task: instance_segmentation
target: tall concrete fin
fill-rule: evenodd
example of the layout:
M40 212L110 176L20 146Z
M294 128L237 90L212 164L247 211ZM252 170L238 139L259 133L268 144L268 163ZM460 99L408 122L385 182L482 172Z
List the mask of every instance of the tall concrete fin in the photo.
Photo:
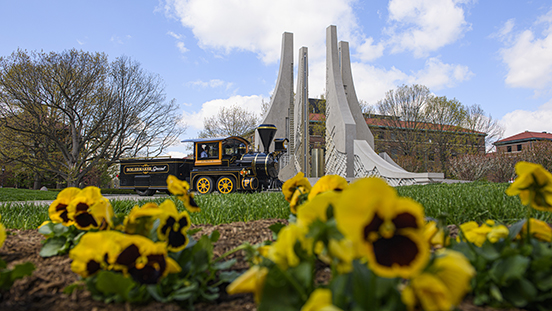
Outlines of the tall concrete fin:
M309 176L310 158L309 144L309 140L308 99L308 47L303 47L299 50L298 59L298 70L296 91L292 117L293 121L293 128L291 128L291 133L288 154L282 158L281 163L283 167L280 171L279 176L279 180L286 180L293 177L299 172L303 172L305 176Z
M366 140L369 145L374 149L374 139L372 133L367 125L361 110L356 93L353 81L351 66L349 47L348 42L341 41L339 44L340 56L341 72L343 81L343 85L349 107L356 124L356 139L362 140Z
M326 139L325 170L327 174L335 174L340 176L354 178L354 141L356 138L356 124L347 100L343 85L343 81L340 68L339 59L339 53L337 43L337 33L336 26L331 25L326 30Z
M277 127L276 138L286 138L290 139L290 134L293 127L293 83L293 33L284 32L282 36L282 45L279 72L269 109L261 124L273 124ZM255 148L260 151L264 150L261 143L260 137L255 132ZM274 145L272 143L270 152L274 151Z
M393 186L401 185L422 184L441 181L445 178L442 173L411 173L387 161L375 153L373 137L360 110L352 78L348 42L340 42L338 51L336 31L336 26L329 26L327 30L326 95L326 174L336 174L344 177L355 178L374 176L380 177Z

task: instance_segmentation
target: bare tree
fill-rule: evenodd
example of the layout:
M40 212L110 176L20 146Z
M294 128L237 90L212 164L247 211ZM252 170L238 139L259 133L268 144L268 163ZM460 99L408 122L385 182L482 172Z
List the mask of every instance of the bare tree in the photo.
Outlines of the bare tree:
M8 57L0 59L0 116L3 130L0 137L21 153L0 152L4 156L33 167L38 171L50 171L64 178L69 186L78 186L85 175L100 162L110 165L122 156L157 155L173 142L185 129L178 124L175 101L166 102L161 81L158 77L141 69L139 64L126 57L119 58L110 64L105 54L72 50L59 53L27 52L19 50Z
M429 144L429 148L435 148L436 153L439 158L441 166L441 171L447 173L448 171L448 160L452 154L453 148L458 142L458 138L461 134L460 127L466 118L467 112L463 105L456 99L448 100L445 95L440 97L433 97L429 99L424 111L428 123L426 133ZM430 153L435 150L429 150Z
M255 113L248 111L236 104L228 107L222 107L215 116L209 117L204 119L204 129L197 135L201 138L215 137L232 136L243 136L255 129L259 120Z
M391 133L403 155L410 156L414 156L422 138L419 134L419 130L423 128L427 120L424 111L426 105L431 96L429 89L422 85L414 85L410 86L404 85L395 90L391 90L387 92L385 98L377 103L377 108L380 113L389 116L386 120L387 124L390 128Z
M488 134L485 139L486 151L490 153L494 147L493 143L501 139L503 136L505 130L503 126L497 120L493 120L492 116L489 115L487 116L483 109L479 105L475 104L474 105L467 107L467 117L462 127L475 131L476 131Z

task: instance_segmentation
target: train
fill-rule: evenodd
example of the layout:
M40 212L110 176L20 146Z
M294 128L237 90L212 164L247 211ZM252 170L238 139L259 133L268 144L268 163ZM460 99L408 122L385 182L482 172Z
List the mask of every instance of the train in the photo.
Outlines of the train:
M288 138L274 138L277 128L271 124L261 124L256 128L264 148L264 152L255 152L250 142L245 138L238 136L231 136L219 138L200 138L183 140L182 142L193 142L193 155L187 158L157 157L119 159L120 168L119 177L121 189L132 189L142 196L153 196L157 191L168 192L166 182L168 175L173 175L180 179L188 182L192 190L204 195L215 191L224 194L231 193L237 191L258 191L281 188L282 183L278 178L280 158L287 152ZM274 151L268 152L273 140L275 144Z

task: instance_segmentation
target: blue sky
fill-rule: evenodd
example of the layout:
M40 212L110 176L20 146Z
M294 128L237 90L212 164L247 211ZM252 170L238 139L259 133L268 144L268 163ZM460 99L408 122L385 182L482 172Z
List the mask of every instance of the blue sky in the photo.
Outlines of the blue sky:
M124 54L141 63L143 68L162 77L168 99L174 98L180 105L183 122L189 127L181 139L195 137L202 127L204 118L213 115L224 105L237 104L259 114L262 100L268 101L277 80L282 32L294 32L294 52L304 45L309 48L309 97L318 97L324 93L325 69L325 28L330 25L337 25L338 40L350 43L353 77L358 98L372 104L383 98L387 91L403 84L424 84L436 95L457 99L465 105L478 104L505 127L505 137L527 130L552 132L552 3L548 0L370 0L174 0L160 1L102 0L88 1L0 0L0 56L7 56L18 49L52 51L59 52L73 48L95 52L105 52L111 60ZM181 145L169 148L175 156L184 151Z

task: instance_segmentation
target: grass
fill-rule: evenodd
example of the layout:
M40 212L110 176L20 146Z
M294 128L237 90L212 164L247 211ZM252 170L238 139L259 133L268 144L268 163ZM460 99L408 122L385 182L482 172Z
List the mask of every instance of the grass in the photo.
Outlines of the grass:
M417 186L403 186L397 188L399 195L410 197L423 205L427 216L436 218L444 214L448 224L457 224L473 220L479 222L492 219L505 224L511 224L526 216L526 208L520 203L519 198L507 196L504 192L509 185L485 182L474 183L440 184ZM190 214L193 224L216 224L274 218L287 219L289 215L288 203L284 199L282 193L255 193L251 194L237 193L224 195L214 194L195 196L196 201L201 208L201 212ZM47 206L43 205L36 205L32 202L18 203L0 203L0 213L2 217L2 222L7 228L28 229L33 229L48 219ZM142 205L147 202L155 202L160 203L166 198L145 198L137 201L133 200L111 200L115 213L127 213L136 205ZM532 216L548 222L552 222L551 213L539 212L534 211ZM184 210L182 203L172 197L176 203L179 210Z
M511 224L526 216L527 211L526 207L522 205L518 197L510 197L504 193L510 184L504 183L475 182L471 183L441 184L407 186L397 187L399 195L409 197L424 205L426 216L435 218L442 215L446 216L447 223L452 224L458 224L473 220L480 223L488 219L493 219L502 223ZM533 211L531 216L548 222L552 221L551 213Z
M24 189L8 188L0 188L0 202L17 201L22 201L45 200L54 200L56 197L59 191L45 191Z

